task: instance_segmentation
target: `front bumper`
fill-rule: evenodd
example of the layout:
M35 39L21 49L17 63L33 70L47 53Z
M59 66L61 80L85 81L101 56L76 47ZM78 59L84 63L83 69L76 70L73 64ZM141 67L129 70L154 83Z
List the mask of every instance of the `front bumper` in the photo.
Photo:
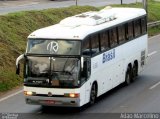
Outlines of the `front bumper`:
M62 97L51 97L35 96L25 96L25 100L27 104L37 105L52 106L57 106L72 107L80 107L80 98L76 98Z

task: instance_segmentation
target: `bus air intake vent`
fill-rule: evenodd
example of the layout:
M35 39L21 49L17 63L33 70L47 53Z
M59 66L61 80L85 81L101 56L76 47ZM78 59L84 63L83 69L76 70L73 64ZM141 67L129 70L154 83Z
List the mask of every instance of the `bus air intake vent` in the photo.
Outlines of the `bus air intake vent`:
M70 27L74 28L82 26L82 25L93 26L105 23L106 22L112 21L116 19L116 16L114 10L113 12L111 7L107 7L99 11L92 11L84 13L70 17L69 17L65 19L60 22L61 25L66 27Z

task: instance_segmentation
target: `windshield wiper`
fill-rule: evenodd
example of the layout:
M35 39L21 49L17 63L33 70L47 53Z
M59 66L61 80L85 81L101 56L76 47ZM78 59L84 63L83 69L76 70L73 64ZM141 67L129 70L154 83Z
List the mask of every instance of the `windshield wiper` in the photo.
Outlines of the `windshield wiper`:
M65 68L68 61L69 57L67 57L67 60L66 60L62 71L65 72Z
M71 70L70 71L64 70L64 72L67 72L71 74L72 76L73 71L76 66L75 64L77 63L78 59L79 58L75 58L72 62L73 62L71 66L70 64Z
M72 73L68 71L63 71L64 74L68 75L72 75Z
M72 66L73 66L70 71L67 71L71 73L71 75L66 79L68 80L72 75L73 71L76 66L75 64L76 64L78 60L75 60L75 61Z
M65 68L69 58L69 57L68 55L66 62L65 63L62 71L66 72L65 71ZM71 47L70 50L68 54L70 55L72 50L71 51Z

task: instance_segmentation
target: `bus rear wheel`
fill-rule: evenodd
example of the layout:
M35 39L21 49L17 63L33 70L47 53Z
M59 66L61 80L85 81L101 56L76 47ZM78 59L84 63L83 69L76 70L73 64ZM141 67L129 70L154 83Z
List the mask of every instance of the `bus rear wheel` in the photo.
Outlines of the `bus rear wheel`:
M93 105L95 103L97 96L97 92L96 85L95 82L92 86L90 94L90 105Z
M128 67L126 73L125 80L125 84L128 85L131 83L131 79L132 77L131 73L131 69L132 68Z
M132 80L135 81L137 76L138 76L138 66L135 64L134 63L132 70L132 78L133 76Z

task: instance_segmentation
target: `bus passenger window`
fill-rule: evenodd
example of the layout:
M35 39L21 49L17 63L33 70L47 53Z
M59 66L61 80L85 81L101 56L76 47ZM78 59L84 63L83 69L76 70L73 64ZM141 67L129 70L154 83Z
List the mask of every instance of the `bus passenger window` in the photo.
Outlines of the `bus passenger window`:
M140 20L139 19L134 21L134 25L135 37L140 36L141 35L141 31L140 27L141 25L140 24Z
M125 40L125 26L124 25L120 25L118 28L118 34L119 40L118 38L119 42L119 43L123 43Z
M133 22L128 22L130 23L126 24L126 36L127 40L129 40L133 38Z
M110 40L110 44L112 48L113 47L117 45L118 44L117 37L117 30L118 29L114 28L110 30L109 29L109 34L110 38L109 36Z
M99 53L100 49L99 51L99 39L98 34L96 35L91 36L91 49L92 55Z
M82 55L89 56L91 56L90 43L90 39L88 38L82 41Z
M142 31L142 34L145 34L147 30L147 29L146 25L147 27L146 22L146 17L145 17L141 19L141 25L142 29L141 27Z
M103 31L105 32L100 33L100 41L101 51L103 51L109 48L109 42L108 31Z

